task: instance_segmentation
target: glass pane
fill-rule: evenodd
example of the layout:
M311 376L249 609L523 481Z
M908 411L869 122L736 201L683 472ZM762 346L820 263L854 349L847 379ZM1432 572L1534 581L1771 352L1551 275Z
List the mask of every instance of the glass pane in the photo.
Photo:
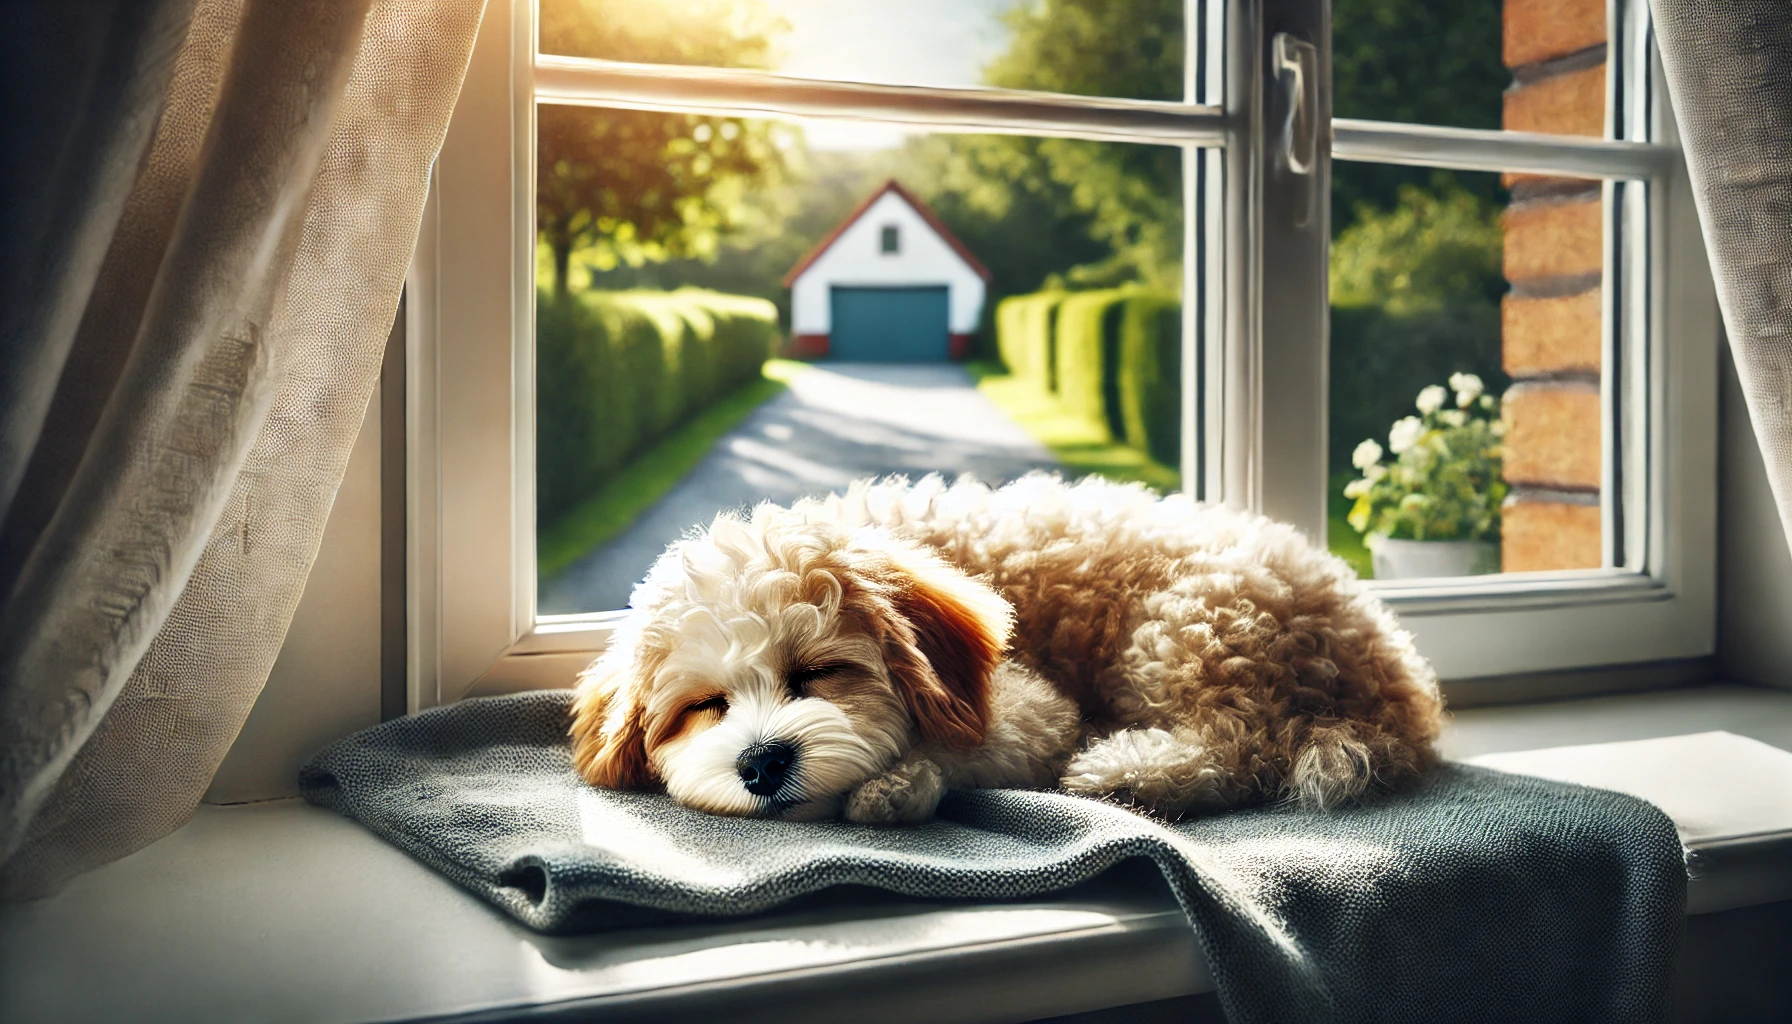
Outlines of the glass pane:
M791 76L936 87L986 86L1139 99L1182 100L1184 85L1183 0L840 0L541 0L539 44L541 52L626 61L766 69Z
M1181 150L1168 147L1053 139L892 132L884 128L547 106L539 108L537 388L537 475L540 607L546 615L618 608L664 546L722 510L834 491L861 476L971 473L993 484L1039 469L1140 481L1163 492L1179 485L1182 217Z
M1604 431L1601 390L1604 344L1602 277L1605 254L1604 202L1598 181L1407 169L1339 163L1330 272L1331 302L1329 543L1365 577L1398 578L1602 567L1607 561Z
M1603 0L1339 0L1333 6L1334 113L1337 117L1598 137L1605 135L1607 13Z

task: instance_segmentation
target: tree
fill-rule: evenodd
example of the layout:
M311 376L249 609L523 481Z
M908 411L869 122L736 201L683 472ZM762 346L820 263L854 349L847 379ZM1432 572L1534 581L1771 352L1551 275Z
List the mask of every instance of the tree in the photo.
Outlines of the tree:
M1501 127L1502 94L1511 77L1502 64L1502 7L1492 0L1354 0L1333 5L1334 114L1341 117L1488 129ZM1391 209L1402 186L1427 185L1434 193L1457 186L1491 202L1503 202L1503 194L1494 175L1462 175L1402 166L1341 162L1333 164L1334 235L1349 227L1362 204Z
M542 106L537 113L537 229L553 254L555 295L567 294L572 252L585 249L599 269L679 258L713 259L721 237L742 224L744 195L782 174L784 140L770 123L741 119L658 112ZM541 48L546 52L588 57L662 63L758 66L769 64L773 36L780 27L759 5L702 0L671 6L615 0L544 0L540 11Z
M1044 0L1011 8L1004 16L1012 35L1009 49L985 68L984 79L992 86L1076 94L1164 100L1182 100L1184 85L1184 33L1182 0ZM1182 253L1182 162L1179 148L1066 139L1007 141L1012 150L1043 162L1066 204L1060 214L1086 220L1089 234L1108 248L1107 257L1080 265L1067 275L1072 284L1108 284L1135 280L1176 288Z
M1502 92L1510 79L1501 58L1502 6L1490 0L1352 0L1334 5L1333 36L1334 109L1337 116L1461 127L1499 129Z
M984 76L989 85L1082 95L1177 101L1184 99L1184 0L1043 0L1013 5L1003 16L1012 35L1009 49L986 68Z

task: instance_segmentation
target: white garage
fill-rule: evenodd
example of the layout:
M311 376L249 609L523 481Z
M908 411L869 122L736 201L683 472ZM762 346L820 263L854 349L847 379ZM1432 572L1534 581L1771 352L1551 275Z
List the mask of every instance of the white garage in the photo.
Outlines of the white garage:
M791 291L793 353L801 357L864 362L931 362L964 357L982 314L990 272L921 200L891 179L864 201L788 273L783 282Z

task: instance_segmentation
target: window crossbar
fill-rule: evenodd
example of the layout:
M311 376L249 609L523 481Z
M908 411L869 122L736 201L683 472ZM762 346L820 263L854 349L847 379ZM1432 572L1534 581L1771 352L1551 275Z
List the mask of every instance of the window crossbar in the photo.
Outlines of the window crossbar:
M670 110L725 116L832 118L906 125L943 131L1052 136L1220 147L1225 145L1227 122L1219 106L977 88L946 88L803 79L751 70L642 64L538 54L534 66L534 90L537 103Z
M1333 159L1481 171L1547 174L1614 180L1647 180L1667 173L1676 157L1672 148L1649 143L1592 139L1509 131L1456 128L1348 119L1333 119Z

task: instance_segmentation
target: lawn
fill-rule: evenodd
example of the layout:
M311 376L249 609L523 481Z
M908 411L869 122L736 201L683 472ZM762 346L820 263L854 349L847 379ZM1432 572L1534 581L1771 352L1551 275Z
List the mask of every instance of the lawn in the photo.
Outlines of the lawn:
M597 494L539 532L537 540L538 574L547 580L618 534L688 475L719 440L757 408L786 389L791 378L809 369L808 363L774 358L765 364L762 377L728 395L671 432L623 467Z
M1072 477L1095 473L1111 479L1143 482L1163 494L1179 488L1179 471L1155 461L1141 451L1113 440L1104 427L1066 409L1057 398L1024 379L1013 376L1000 362L985 361L966 364L979 390L1052 453Z

